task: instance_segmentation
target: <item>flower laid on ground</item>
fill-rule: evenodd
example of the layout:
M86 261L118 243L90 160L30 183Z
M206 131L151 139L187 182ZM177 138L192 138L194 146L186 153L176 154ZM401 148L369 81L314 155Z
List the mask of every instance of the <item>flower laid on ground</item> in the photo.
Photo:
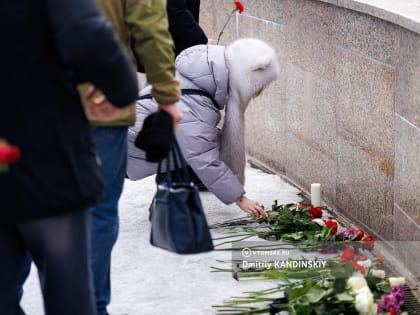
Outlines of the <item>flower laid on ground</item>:
M349 263L357 270L362 274L364 275L366 274L366 270L371 267L371 264L363 263L369 260L365 259L367 260L360 260L360 257L355 256L353 247L348 246L344 248L340 261L343 263Z
M213 225L212 228L228 228L231 235L214 240L219 240L224 239L223 243L216 245L216 247L230 243L241 241L253 236L257 236L264 239L272 241L280 240L292 244L302 250L320 250L324 253L332 253L342 249L347 245L351 245L357 250L361 249L372 250L374 247L374 240L372 236L366 235L363 230L348 229L337 234L339 226L338 221L331 219L323 219L319 217L322 213L322 209L309 204L292 204L280 205L275 200L270 211L267 211L267 218L251 219L241 218L228 221ZM229 238L234 240L228 241Z
M322 216L322 208L320 214L317 207L315 211L313 206L309 204L299 204L279 205L276 200L272 206L271 211L267 211L269 217L257 219L260 224L268 223L272 229L271 230L275 232L278 240L282 234L301 231L319 231L323 228L316 222L312 221Z
M324 253L343 251L339 260L327 260L325 265L319 269L300 269L277 267L273 264L266 267L241 268L240 262L236 260L233 269L212 268L217 272L232 271L237 280L267 279L280 281L279 285L272 289L249 293L244 297L233 298L217 308L220 314L256 314L265 313L276 314L284 310L293 315L339 314L354 315L369 315L373 314L390 315L407 315L403 310L404 296L401 286L405 285L405 277L391 277L386 280L386 273L382 269L384 261L383 257L369 258L365 255L361 255L359 249L373 250L375 239L363 231L351 228L338 232L339 225L336 220L319 218L319 212L310 211L315 207L309 204L295 204L279 205L275 200L271 211L267 211L268 217L256 219L244 218L235 219L213 225L212 228L225 228L232 234L218 239L237 238L232 241L226 241L215 246L241 241L253 236L269 240L282 240L278 247L269 249L298 249L306 251L320 250ZM228 250L242 250L239 246ZM262 245L261 249L268 249ZM292 247L282 247L288 245Z
M296 271L279 269L279 270L267 270L268 279L280 281L277 287L266 290L248 293L243 297L236 297L226 301L224 305L216 306L219 314L234 314L238 315L267 313L276 314L285 311L292 315L311 315L322 314L337 315L341 314L352 315L371 315L376 314L397 315L408 314L402 312L404 305L404 293L401 285L390 285L396 282L403 283L404 278L391 278L387 280L375 277L370 273L362 274L355 264L355 258L365 258L356 256L352 248L346 247L341 256L340 261L328 260L327 267L316 272L312 270L301 270ZM368 269L373 271L376 266L372 264ZM301 272L306 272L306 278L302 278Z
M381 299L381 303L378 304L377 311L378 313L387 312L390 314L396 314L394 315L400 314L401 309L404 303L404 293L403 288L399 285L395 285L391 287L391 291L387 294L382 295Z
M338 222L335 220L324 220L325 224L325 226L331 230L330 233L331 234L336 234L338 230Z
M311 204L303 203L302 204L301 202L300 207L304 208L308 208L310 213L313 218L318 218L322 217L322 208L320 207L316 207Z
M18 147L9 144L5 141L1 139L0 140L0 172L3 171L7 171L8 167L8 165L17 161L20 157L20 151Z
M239 1L234 1L235 8L234 6L234 8L229 15L227 20L226 21L220 32L218 36L217 43L218 45L223 34L225 29L234 13L238 11L240 13L242 13L244 11L244 7L242 3Z

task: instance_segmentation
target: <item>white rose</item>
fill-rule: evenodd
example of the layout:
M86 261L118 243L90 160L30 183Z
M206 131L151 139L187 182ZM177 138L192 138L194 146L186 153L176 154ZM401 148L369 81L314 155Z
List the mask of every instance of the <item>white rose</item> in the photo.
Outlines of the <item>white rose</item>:
M311 221L314 222L318 224L319 226L323 227L325 226L325 222L321 219L318 218L314 219Z
M372 294L368 285L364 286L355 291L356 294Z
M405 278L403 277L390 277L389 280L389 282L391 286L398 285L402 286L405 285Z
M370 274L375 277L381 279L385 279L386 274L384 270L382 270L372 269L371 271L370 269Z
M365 269L369 269L372 265L372 261L369 259L365 260L357 261L357 264L364 267Z
M378 306L378 304L376 303L372 303L372 304L369 310L369 314L377 314Z
M355 307L359 314L364 315L369 314L371 311L373 303L373 295L370 290L368 286L365 286L357 290L355 300Z
M368 285L364 277L359 273L354 273L347 281L347 285L350 286L351 290L355 292L360 289Z

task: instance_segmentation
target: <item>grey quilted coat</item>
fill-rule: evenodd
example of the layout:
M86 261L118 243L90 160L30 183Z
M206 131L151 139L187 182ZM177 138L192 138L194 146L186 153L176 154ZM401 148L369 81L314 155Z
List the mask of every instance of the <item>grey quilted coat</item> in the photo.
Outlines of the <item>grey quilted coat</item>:
M220 147L217 126L221 118L220 111L224 109L228 99L228 73L225 63L224 52L226 47L214 45L197 45L183 51L176 59L177 77L181 84L181 89L198 89L209 93L217 103L217 107L208 97L197 95L183 95L178 105L183 113L183 118L177 131L176 135L185 159L207 188L223 202L229 204L235 201L245 193L243 186L226 164L219 159ZM130 179L135 180L141 179L156 173L157 164L145 161L145 152L133 146L135 139L143 124L144 119L151 113L157 111L157 105L154 99L144 99L137 102L136 110L137 114L136 124L129 129L128 140L128 159L127 174ZM150 86L142 90L140 95L150 94Z

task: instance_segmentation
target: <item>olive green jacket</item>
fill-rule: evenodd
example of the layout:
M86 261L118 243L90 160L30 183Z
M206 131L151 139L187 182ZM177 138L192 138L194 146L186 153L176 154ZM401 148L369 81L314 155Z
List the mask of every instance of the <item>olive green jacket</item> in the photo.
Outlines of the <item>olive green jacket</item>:
M120 38L121 42L126 48L130 55L133 57L130 49L130 35L135 39L135 50L144 66L148 83L152 85L152 93L154 97L159 104L172 104L178 101L180 97L179 83L175 78L175 71L173 45L173 41L169 32L168 27L166 4L166 0L97 0L101 10L114 27ZM121 110L121 118L110 123L103 123L95 121L87 111L87 114L93 125L119 126L126 125L133 125L135 121L135 104L131 104L133 105ZM86 87L81 89L86 91Z

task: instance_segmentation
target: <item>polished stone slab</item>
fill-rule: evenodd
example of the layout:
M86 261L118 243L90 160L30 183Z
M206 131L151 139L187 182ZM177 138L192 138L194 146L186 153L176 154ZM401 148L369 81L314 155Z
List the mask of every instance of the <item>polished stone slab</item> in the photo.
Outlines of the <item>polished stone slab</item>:
M372 16L341 8L336 10L335 23L334 41L336 45L346 50L351 51L365 57L379 61L389 65L395 66L398 62L401 33L401 29L388 22Z
M420 35L403 29L399 54L400 58L398 64L396 82L397 82L396 91L396 96L395 105L397 113L412 123L418 128L420 128Z
M355 143L350 142L345 137L340 136L338 140L337 182L336 191L336 202L337 210L349 217L363 223L372 229L385 241L393 240L393 180L378 168L378 160L373 157L364 151Z
M392 180L394 169L393 165L394 153L394 109L395 87L395 72L394 68L364 57L347 50L337 49L335 59L337 118L337 131L343 139L351 143L376 161L378 169Z
M359 12L371 15L400 26L420 34L420 0L406 0L402 1L390 0L317 0L336 5L340 7L347 8Z
M407 216L401 208L395 205L394 210L394 218L395 222L394 229L394 235L395 239L394 244L394 254L401 262L404 266L412 272L417 279L420 279L419 257L420 247L420 225L416 224L411 218Z
M416 223L420 225L420 164L419 160L420 156L420 129L418 129L402 117L397 114L395 118L396 123L395 166L395 183L394 187L395 191L395 203L405 212L407 216L411 217Z

